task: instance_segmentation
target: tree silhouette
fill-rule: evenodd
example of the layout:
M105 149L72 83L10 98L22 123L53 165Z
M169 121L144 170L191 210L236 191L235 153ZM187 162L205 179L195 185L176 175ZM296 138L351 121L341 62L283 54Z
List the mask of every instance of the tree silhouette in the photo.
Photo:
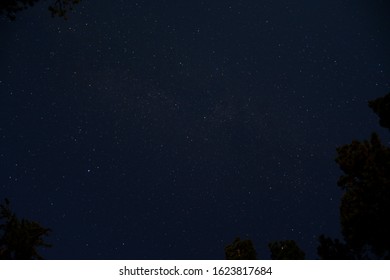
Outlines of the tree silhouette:
M323 235L319 235L319 245L317 249L318 256L322 259L390 259L390 228L387 223L390 219L390 148L382 144L378 134L372 132L371 139L363 141L353 141L349 144L336 148L337 154L336 161L343 173L336 184L344 191L340 205L340 221L343 240L333 239ZM269 243L271 258L282 260L304 259L305 254L292 239ZM390 93L385 96L368 102L369 107L379 116L380 125L385 128L390 129ZM241 252L253 250L251 240L245 240L246 247L243 241L237 240L225 248L226 259L245 259L246 255Z
M355 253L346 244L342 242L337 239L333 239L325 236L326 235L322 235L319 237L319 241L320 245L317 248L317 253L320 258L326 260L347 260L356 259L357 257Z
M356 140L349 144L337 148L337 156L336 161L343 173L336 184L344 191L340 206L340 222L344 243L321 235L319 239L320 244L317 250L319 256L323 259L368 259L372 258L385 259L390 258L390 230L386 223L390 217L390 149L382 144L379 137L376 133L372 133L370 140L361 142ZM390 128L390 93L385 96L368 102L369 107L379 116L381 127Z
M15 20L17 13L30 7L34 6L40 0L0 0L0 15L6 15L10 20ZM67 17L67 12L73 9L74 5L79 3L82 0L55 0L48 8L52 15L53 16L63 17L65 20Z
M240 240L240 238L236 238L232 244L226 246L225 249L225 259L230 260L255 260L256 258L256 252L254 248L253 244L251 240Z
M276 260L301 260L305 259L305 254L299 247L294 240L284 240L286 241L282 241L272 242L268 244L271 254L271 259Z
M377 100L369 101L369 107L378 115L380 119L379 122L381 126L385 128L390 129L390 93L386 95L386 96L375 99Z
M43 237L48 235L51 230L43 227L39 223L23 219L18 219L15 214L11 211L8 199L5 199L4 203L0 204L0 221L4 219L4 222L0 224L0 259L18 259L22 260L31 259L43 259L37 251L37 247L51 247L51 245L44 242Z
M377 134L373 133L370 139L362 142L354 141L350 144L337 148L338 156L336 160L344 174L338 179L338 184L344 191L340 207L340 220L342 229L342 233L347 246L352 250L357 258L390 258L390 230L386 223L390 217L390 149L382 144ZM390 94L369 102L369 105L380 118L380 124L384 127L389 128L390 104Z

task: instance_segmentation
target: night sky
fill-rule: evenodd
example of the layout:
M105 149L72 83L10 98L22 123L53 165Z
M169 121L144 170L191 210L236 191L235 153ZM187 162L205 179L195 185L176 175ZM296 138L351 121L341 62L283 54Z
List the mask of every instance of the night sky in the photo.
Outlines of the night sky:
M367 101L386 95L390 88L390 35L389 4L379 0L275 1L248 0L180 1L120 1L84 0L68 15L69 19L52 18L46 7L51 3L46 1L18 14L15 22L2 17L0 22L0 200L8 197L17 216L35 220L53 230L48 240L54 247L41 253L46 259L224 259L224 248L238 236L253 241L259 258L270 258L267 242L293 238L306 252L307 258L316 259L317 238L321 233L340 239L339 208L341 192L336 182L341 173L335 161L337 147L355 140L368 139L373 130L384 136L376 116L367 105Z

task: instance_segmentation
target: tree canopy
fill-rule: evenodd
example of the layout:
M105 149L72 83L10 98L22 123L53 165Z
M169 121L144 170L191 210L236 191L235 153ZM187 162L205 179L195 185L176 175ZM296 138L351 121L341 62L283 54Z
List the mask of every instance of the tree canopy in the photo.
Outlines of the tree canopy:
M301 260L305 259L305 254L299 247L294 240L283 240L285 241L281 241L273 242L269 243L268 246L270 250L271 255L271 259L276 260Z
M382 97L378 98L369 102L369 107L378 115L380 119L379 122L381 126L385 128L390 129L390 93Z
M237 237L232 244L226 246L225 249L225 259L230 260L255 260L256 258L256 252L254 248L253 244L251 240L241 240Z
M48 235L51 229L42 227L39 223L25 219L19 219L11 210L9 200L5 199L4 203L0 204L0 229L0 259L18 259L22 260L33 259L42 259L42 256L37 252L38 247L51 247L51 245L46 243L43 238Z
M338 184L344 192L341 202L340 209L340 219L343 237L346 245L356 258L390 258L390 230L386 223L390 217L390 148L383 145L377 133L372 133L371 138L362 142L358 141L352 141L352 143L337 148L338 155L336 161L344 174L339 177ZM380 117L380 125L386 128L390 128L390 93L385 96L369 102L369 106Z
M336 149L337 153L336 161L343 173L336 184L343 190L343 194L340 205L340 221L343 240L333 239L324 235L319 236L319 245L317 249L318 256L322 259L390 259L390 228L387 224L390 219L390 148L383 145L377 133L373 133L368 141L353 141ZM268 243L272 259L287 260L304 259L305 254L292 239ZM380 125L385 128L390 129L390 93L385 96L368 102L369 107L379 116ZM243 241L237 240L225 248L225 258L242 259L248 255L241 253L254 250L251 243L247 239L244 247Z
M6 15L9 19L14 20L16 19L16 15L17 13L35 5L35 4L41 0L2 0L0 3L0 15ZM57 16L66 19L68 11L72 10L74 5L82 1L80 0L53 0L52 4L48 8L52 15L53 16Z
M366 256L368 249L378 257L389 257L390 247L390 229L386 224L390 216L390 149L382 144L377 134L373 133L370 140L362 142L354 141L350 144L337 148L338 156L336 160L342 170L345 174L340 177L338 184L345 192L342 198L340 209L340 219L343 237L348 246L360 256Z
M390 217L390 148L383 145L377 133L373 133L368 141L353 141L336 149L337 153L336 161L343 173L336 184L344 191L340 205L340 219L343 241L335 240L323 235L319 237L320 244L317 249L318 255L323 259L390 259L390 230L387 224ZM390 129L390 94L368 102L369 107L379 116L381 126Z

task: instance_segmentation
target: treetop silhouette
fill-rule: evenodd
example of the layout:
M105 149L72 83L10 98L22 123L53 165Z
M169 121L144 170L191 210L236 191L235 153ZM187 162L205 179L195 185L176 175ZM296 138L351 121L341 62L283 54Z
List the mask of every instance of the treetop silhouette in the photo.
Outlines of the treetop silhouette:
M35 5L35 4L41 0L0 0L0 15L6 15L9 19L14 20L16 19L16 13L17 13ZM67 12L73 10L74 5L82 1L80 0L55 0L48 8L52 15L52 16L56 16L61 17L65 19L67 18Z
M271 254L271 259L276 260L301 260L305 259L305 254L299 247L294 240L286 240L282 241L272 242L268 244Z
M343 240L333 239L320 234L318 241L317 253L321 259L390 259L390 228L388 224L390 217L390 148L383 145L377 133L372 133L370 140L360 141L355 140L351 143L337 148L337 156L335 160L343 172L336 184L344 191L340 205L340 221ZM268 243L272 259L283 259L287 260L298 259L304 259L305 254L292 239ZM390 130L390 93L385 96L368 102L369 107L379 116L381 126ZM225 248L226 258L241 259L246 256L241 253L244 248L250 248L251 242L246 241L246 246L237 238L234 243Z
M18 259L22 260L31 259L43 259L41 255L37 251L37 247L51 247L51 245L46 243L43 238L48 235L51 229L42 227L39 223L25 219L19 219L11 210L9 200L5 198L4 203L0 204L0 221L3 221L0 224L0 259Z
M230 260L255 260L256 258L256 252L254 248L253 244L251 240L241 240L237 237L232 244L226 246L225 249L225 259Z

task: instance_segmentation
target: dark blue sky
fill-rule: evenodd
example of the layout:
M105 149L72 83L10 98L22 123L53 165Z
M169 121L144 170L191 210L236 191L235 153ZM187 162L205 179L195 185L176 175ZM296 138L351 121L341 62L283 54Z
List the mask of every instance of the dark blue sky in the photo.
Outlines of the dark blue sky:
M70 13L67 21L51 17L45 1L17 15L16 22L0 19L0 200L8 196L18 216L36 220L53 230L49 240L55 246L42 254L49 259L223 259L225 246L237 236L253 239L259 258L269 258L267 243L274 240L293 239L305 250L309 258L314 258L318 234L340 237L338 213L340 192L336 183L340 172L334 160L337 146L368 138L373 130L382 133L376 117L366 102L389 93L390 55L390 21L385 17L390 11L387 1L189 1L83 1Z

